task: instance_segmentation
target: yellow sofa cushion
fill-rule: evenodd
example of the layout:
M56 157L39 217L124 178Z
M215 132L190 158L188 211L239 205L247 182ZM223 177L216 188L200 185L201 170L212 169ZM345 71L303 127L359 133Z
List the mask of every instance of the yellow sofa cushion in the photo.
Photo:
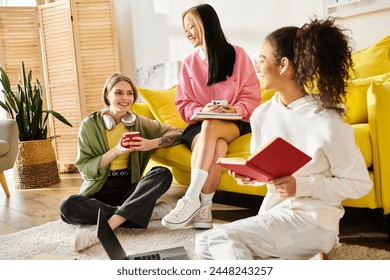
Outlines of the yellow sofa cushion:
M162 147L157 149L154 154L152 158L162 164L187 171L191 171L191 152L184 144L180 144L170 147Z
M261 103L263 103L267 101L272 98L273 95L275 94L276 90L261 90Z
M372 82L382 83L390 80L390 72L383 74L379 75L361 79L356 79L351 81L347 87L346 91L347 90L345 106L347 107L345 121L350 124L366 123L368 122L367 107L367 91L370 86Z
M364 49L357 51L352 54L352 59L354 63L354 68L358 76L355 78L364 78L390 72L390 34L376 43Z
M145 103L134 103L132 106L131 110L137 114L144 116L150 119L155 119L151 111L150 110L149 106Z
M165 147L157 149L153 156L154 156L155 160L160 162L161 164L165 164L173 167L188 171L190 171L191 167L190 163L191 159L191 152L184 144L180 144L172 147ZM234 140L228 147L227 157L239 157L246 158L250 156L250 146L251 133L248 133Z
M176 85L171 88L163 90L158 90L142 88L138 88L139 93L141 94L145 101L148 105L155 119L164 124L184 129L188 124L182 119L175 106L175 102L176 92L177 86Z
M241 136L236 139L229 144L228 148L227 157L237 157L248 158L250 155L250 142L252 134L253 133L249 133Z
M183 144L182 144L171 147L157 149L152 158L156 163L171 167L172 172L176 181L180 184L187 185L190 183L190 173L191 167L190 163L191 157L191 151ZM234 178L228 174L227 170L223 169L221 180L219 184L218 190L255 195L259 195L264 196L266 193L266 187L238 186ZM249 145L250 143L251 133L239 137L229 144L227 157L239 157L246 158L250 156L250 149Z
M262 86L262 81L259 79L261 95L261 103L263 103L267 101L272 98L273 94L274 95L276 91L275 89L268 90L264 89L263 84Z

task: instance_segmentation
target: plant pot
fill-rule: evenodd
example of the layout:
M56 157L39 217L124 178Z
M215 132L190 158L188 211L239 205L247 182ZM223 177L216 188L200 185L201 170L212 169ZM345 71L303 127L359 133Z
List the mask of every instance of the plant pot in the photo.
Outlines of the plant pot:
M56 157L51 141L54 138L50 138L42 140L25 141L19 142L19 149L14 168L15 187L25 189L46 187L60 182L59 174Z

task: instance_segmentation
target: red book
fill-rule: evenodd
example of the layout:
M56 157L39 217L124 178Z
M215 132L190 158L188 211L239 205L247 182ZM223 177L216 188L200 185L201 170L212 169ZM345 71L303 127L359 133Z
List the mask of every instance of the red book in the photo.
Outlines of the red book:
M266 145L262 147L259 151L252 155L246 160L242 158L219 158L216 163L234 172L239 175L245 176L260 182L267 182L272 179L290 175L294 173L312 159L312 158L280 137L276 137Z

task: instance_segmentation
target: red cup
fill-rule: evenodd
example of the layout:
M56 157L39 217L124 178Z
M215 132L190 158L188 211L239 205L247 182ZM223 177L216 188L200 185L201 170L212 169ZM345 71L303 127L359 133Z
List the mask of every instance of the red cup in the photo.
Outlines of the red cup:
M124 145L123 142L123 140L126 139L127 141L127 139L131 142L139 142L139 140L135 140L135 138L133 141L133 137L138 137L140 136L140 132L126 132L122 134L124 135L123 136L121 140L121 146L125 148L129 148L132 146L130 145L126 145L128 144Z

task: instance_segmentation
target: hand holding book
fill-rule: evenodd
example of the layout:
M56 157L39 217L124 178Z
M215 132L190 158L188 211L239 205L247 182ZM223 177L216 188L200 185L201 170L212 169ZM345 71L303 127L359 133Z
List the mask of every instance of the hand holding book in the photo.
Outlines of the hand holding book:
M230 104L228 103L227 99L213 99L211 102L206 104L202 111L196 113L191 116L190 120L193 121L201 121L210 119L229 120L227 121L241 120L242 118L243 117L236 113L234 107Z
M264 182L259 182L256 180L252 178L238 174L230 170L228 170L228 174L232 176L236 181L239 185L254 186L263 186L264 184Z
M246 160L242 158L220 158L216 163L239 175L254 179L259 182L267 182L270 180L291 175L311 160L311 157L307 155L280 137L276 137L261 149Z

